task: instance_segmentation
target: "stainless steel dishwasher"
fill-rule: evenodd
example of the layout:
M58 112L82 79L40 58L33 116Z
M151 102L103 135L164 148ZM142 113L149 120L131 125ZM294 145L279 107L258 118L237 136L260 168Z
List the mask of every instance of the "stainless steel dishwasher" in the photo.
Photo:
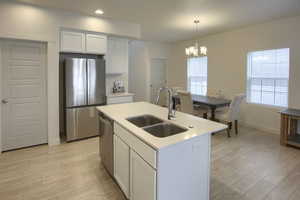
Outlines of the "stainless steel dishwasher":
M114 158L113 136L114 132L113 131L113 120L112 120L107 117L102 113L99 112L99 136L100 134L99 141L99 149L101 161L103 165L111 176L115 175L114 174L114 163L113 156Z

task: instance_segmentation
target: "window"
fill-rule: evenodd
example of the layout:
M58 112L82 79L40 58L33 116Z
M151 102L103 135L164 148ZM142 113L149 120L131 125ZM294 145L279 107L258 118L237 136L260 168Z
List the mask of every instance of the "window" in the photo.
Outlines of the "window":
M247 101L252 103L271 105L287 107L288 103L288 93L289 71L289 49L277 49L275 50L271 50L252 52L251 51L248 55L247 84Z
M197 57L195 58L189 58L187 62L187 68L188 89L191 93L192 94L202 95L206 95L207 91L207 57Z

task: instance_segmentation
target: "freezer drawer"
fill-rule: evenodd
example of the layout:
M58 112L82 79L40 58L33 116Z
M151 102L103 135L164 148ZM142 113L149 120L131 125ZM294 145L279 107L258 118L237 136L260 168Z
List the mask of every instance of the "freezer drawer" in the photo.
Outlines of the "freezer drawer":
M89 137L98 135L99 131L99 122L97 116L97 112L96 107L82 107L80 108L66 109L66 123L67 131L66 133L67 137L67 141L70 141Z

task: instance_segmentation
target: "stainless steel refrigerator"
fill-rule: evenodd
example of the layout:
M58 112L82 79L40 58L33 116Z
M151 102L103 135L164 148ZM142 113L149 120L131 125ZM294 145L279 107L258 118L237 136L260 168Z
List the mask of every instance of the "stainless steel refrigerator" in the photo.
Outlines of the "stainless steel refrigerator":
M80 58L66 58L64 61L64 72L65 100L65 124L66 140L69 141L95 136L99 134L98 127L98 122L96 106L106 104L105 73L105 59L98 59L84 58Z

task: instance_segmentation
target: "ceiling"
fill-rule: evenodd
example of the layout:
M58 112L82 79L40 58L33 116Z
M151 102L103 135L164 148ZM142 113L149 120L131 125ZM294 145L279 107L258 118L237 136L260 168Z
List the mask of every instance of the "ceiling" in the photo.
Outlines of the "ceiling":
M94 11L98 8L105 12L103 17L131 22L140 24L142 29L142 39L149 40L171 42L190 39L200 35L205 35L230 30L235 28L268 21L279 18L299 15L300 11L300 0L17 0L17 1L45 7L49 7L78 12L83 14L94 15ZM193 21L196 17L201 21L198 32L196 34Z

